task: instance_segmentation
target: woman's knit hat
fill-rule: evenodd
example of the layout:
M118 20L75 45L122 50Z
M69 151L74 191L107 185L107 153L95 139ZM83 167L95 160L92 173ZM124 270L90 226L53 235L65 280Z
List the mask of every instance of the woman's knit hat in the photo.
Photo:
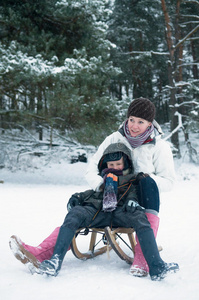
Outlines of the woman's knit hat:
M127 118L129 118L131 116L141 118L150 122L151 122L154 120L155 116L155 112L156 110L154 105L149 99L145 98L138 98L134 100L133 100L129 106L127 113Z

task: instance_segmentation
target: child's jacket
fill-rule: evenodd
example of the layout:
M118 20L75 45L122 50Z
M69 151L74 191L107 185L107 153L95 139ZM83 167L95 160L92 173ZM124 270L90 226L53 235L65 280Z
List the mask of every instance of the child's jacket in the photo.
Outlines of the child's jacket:
M137 201L136 185L135 176L132 172L133 172L132 160L131 157L129 149L123 144L119 143L115 144L113 144L109 145L105 151L98 165L99 173L102 171L100 166L103 165L103 158L105 154L109 153L113 153L119 151L125 153L128 157L128 158L131 163L131 169L127 170L131 173L124 175L118 176L118 181L117 202L117 206L123 206L128 200L132 200ZM103 195L103 190L98 192L97 192L93 190L87 190L87 191L74 194L73 196L77 197L79 200L80 205L91 205L95 207L97 209L101 209L102 207ZM126 169L123 173L128 173Z

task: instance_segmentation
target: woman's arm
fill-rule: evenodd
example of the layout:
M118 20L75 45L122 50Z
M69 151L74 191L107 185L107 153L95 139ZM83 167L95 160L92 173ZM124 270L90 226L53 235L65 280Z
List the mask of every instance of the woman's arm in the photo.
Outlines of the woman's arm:
M159 140L161 141L158 141L154 152L153 155L154 173L150 174L151 178L153 178L155 181L161 193L162 192L166 192L172 189L175 181L175 174L173 158L172 152L168 143L163 140Z

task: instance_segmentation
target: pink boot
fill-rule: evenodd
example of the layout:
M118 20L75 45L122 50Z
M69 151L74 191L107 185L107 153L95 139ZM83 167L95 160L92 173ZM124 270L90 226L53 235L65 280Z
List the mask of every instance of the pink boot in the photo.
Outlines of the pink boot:
M144 257L137 237L136 235L136 240L135 253L134 260L132 265L130 269L130 273L131 275L140 277L147 276L149 271L149 268L147 263ZM156 238L159 225L159 218L158 216L151 213L146 213L146 215L150 224L151 224L151 227L153 230L155 238Z
M47 260L50 259L53 253L60 227L57 227L39 246L35 247L27 245L24 243L16 236L15 235L11 236L9 243L11 249L16 258L22 262L24 264L30 263L36 267L37 269L43 260Z

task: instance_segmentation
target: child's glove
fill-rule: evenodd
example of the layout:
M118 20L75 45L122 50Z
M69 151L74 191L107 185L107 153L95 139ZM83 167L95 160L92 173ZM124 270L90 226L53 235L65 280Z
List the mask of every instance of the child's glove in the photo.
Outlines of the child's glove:
M80 205L80 198L79 200L78 195L74 195L76 194L72 195L67 204L67 208L68 212L74 207L78 205Z
M129 200L125 203L123 207L123 211L126 211L131 213L135 212L136 209L140 210L144 210L145 209L141 206L140 206L136 200L137 199L132 199L134 200Z

